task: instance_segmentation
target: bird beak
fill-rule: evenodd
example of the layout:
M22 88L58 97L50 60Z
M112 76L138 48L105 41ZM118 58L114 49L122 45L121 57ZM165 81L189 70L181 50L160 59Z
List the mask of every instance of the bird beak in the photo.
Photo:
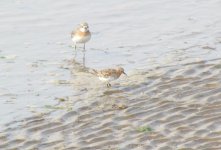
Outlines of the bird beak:
M127 76L127 75L124 71L123 74Z

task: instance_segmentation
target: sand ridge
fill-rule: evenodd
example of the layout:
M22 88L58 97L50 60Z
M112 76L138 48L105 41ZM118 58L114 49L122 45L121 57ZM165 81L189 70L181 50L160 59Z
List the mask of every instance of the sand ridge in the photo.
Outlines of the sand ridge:
M72 102L73 110L60 110L41 116L30 117L21 121L19 126L13 128L13 122L0 133L0 149L53 149L96 150L135 149L139 150L156 149L162 150L185 149L191 150L198 149L221 149L220 125L221 119L220 115L221 111L220 92L221 88L220 69L220 64L221 60L214 60L212 61L183 65L183 68L172 66L134 73L126 78L120 79L120 82L116 82L111 89L103 88L104 85L100 84L98 79L97 82L92 75L84 72L77 72L85 76L85 80L79 80L75 76L73 86L83 92L78 96L73 96L68 99ZM128 106L124 108L112 107L113 104ZM91 78L94 79L92 85Z

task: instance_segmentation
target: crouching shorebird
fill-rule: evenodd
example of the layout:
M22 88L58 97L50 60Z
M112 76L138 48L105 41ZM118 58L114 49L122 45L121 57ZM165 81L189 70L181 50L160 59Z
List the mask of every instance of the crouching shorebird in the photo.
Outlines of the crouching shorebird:
M97 76L102 82L106 82L107 83L107 87L111 87L111 86L110 82L115 80L119 78L121 75L122 74L128 75L123 71L125 70L121 67L119 67L115 69L108 69L98 70L100 71L96 70L93 70L93 74Z
M75 51L77 47L78 42L79 43L80 43L84 44L84 49L85 51L85 43L89 41L91 37L91 33L90 33L88 24L85 22L83 23L81 23L71 34L72 41L74 42L75 46Z

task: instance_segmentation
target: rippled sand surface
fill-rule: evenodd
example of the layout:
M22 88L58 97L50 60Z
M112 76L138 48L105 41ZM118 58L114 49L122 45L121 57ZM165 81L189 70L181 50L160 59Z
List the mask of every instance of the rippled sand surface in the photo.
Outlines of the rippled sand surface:
M102 2L98 0L91 1L73 0L60 1L56 0L43 0L33 1L10 0L0 2L0 71L0 150L63 150L150 150L154 149L161 150L221 150L221 144L221 52L221 25L220 0L192 0L186 1L164 0L115 0ZM92 40L86 44L86 53L79 47L76 56L71 45L70 33L77 24L84 20L89 23L92 34ZM112 83L112 87L108 88L90 73L91 69L110 68L108 67L120 66L124 67L128 76L123 76L118 80Z
M65 108L48 114L30 117L20 121L9 123L0 136L0 149L64 149L95 150L100 149L105 150L114 149L112 150L121 149L125 150L132 149L141 149L145 150L150 149L170 150L175 149L191 150L200 149L221 149L221 104L220 100L221 96L221 81L220 76L221 60L215 60L207 62L198 62L191 64L184 64L181 69L179 66L171 66L133 73L131 76L123 78L119 84L117 83L110 89L103 88L104 85L94 86L93 77L83 72L81 74L85 79L76 79L72 82L81 95L71 96L56 107ZM72 109L67 107L71 105Z

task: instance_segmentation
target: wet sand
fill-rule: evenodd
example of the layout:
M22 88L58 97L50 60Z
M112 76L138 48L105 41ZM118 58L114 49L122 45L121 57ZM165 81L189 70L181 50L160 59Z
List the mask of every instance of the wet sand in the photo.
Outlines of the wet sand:
M18 121L9 123L1 133L0 138L0 149L64 149L95 150L100 149L105 150L114 149L112 150L120 149L124 150L133 149L141 149L145 150L150 149L170 150L177 149L183 150L208 149L221 149L220 125L221 121L221 104L220 100L221 96L221 74L220 70L221 59L204 62L197 62L183 65L181 69L179 66L171 66L144 71L132 73L129 77L121 79L120 83L115 83L112 88L108 89L102 84L94 86L94 77L84 72L79 73L82 77L74 78L72 83L81 95L71 96L57 105L56 111L47 114L35 116Z
M0 35L0 115L1 119L0 126L0 150L46 149L95 150L147 150L151 149L166 150L217 150L221 149L220 123L221 119L221 103L220 99L221 83L220 77L221 59L221 17L219 0L203 1L194 0L180 2L171 0L157 1L111 1L103 3L99 0L85 4L85 1L54 1L50 0L28 1L11 0L6 2L0 2L1 6ZM80 47L75 57L71 45L70 32L80 21L88 21L92 34L92 40L86 44L86 50L85 54ZM114 66L120 66L124 67L128 76L123 76L108 88L90 73L90 69L110 68Z

